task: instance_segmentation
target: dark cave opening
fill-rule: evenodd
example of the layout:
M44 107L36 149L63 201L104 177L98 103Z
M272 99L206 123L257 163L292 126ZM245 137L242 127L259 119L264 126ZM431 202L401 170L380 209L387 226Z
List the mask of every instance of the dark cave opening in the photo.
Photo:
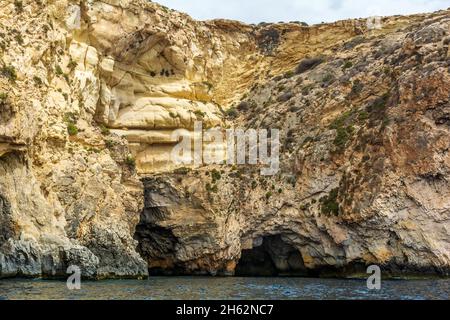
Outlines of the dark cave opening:
M299 250L284 241L280 235L274 236L267 236L262 239L262 244L249 250L243 250L241 257L236 267L235 276L248 277L289 276L307 276L308 274Z

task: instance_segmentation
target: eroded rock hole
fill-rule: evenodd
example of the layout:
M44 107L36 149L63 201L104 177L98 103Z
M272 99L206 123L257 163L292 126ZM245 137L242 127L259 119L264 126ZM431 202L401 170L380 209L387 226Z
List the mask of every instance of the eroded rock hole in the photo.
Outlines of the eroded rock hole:
M241 258L236 268L235 276L307 276L307 271L300 253L296 248L282 240L281 234L276 236L269 236L265 237L250 250L243 250Z
M149 275L165 275L175 271L176 268L173 263L175 259L175 247L178 241L171 230L162 227L157 225L156 221L164 214L160 208L146 208L141 215L141 220L136 229L135 237L138 241L138 251L143 258L148 262Z

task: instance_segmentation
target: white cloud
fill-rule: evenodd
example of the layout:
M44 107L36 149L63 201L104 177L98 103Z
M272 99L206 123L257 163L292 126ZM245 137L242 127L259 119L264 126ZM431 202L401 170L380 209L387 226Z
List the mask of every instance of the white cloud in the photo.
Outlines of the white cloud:
M219 18L235 19L249 23L291 21L304 21L310 23L330 22L343 19L366 17L376 15L386 16L400 14L404 15L416 13L429 12L450 7L450 0L374 0L370 1L354 0L244 0L156 0L160 3L176 10L186 12L196 19L205 20Z

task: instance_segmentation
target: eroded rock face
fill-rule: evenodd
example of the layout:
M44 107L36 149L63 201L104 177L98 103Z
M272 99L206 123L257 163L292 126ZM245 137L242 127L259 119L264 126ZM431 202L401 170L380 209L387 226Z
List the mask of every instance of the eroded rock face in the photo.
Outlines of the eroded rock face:
M297 24L270 24L255 26L224 20L201 22L147 1L91 1L53 0L23 3L23 9L6 0L0 16L0 277L23 276L64 277L69 265L78 265L86 278L144 277L150 274L243 274L255 267L250 261L260 259L270 273L311 275L325 272L356 273L368 264L379 263L392 273L426 272L447 275L449 264L448 124L449 114L449 12L383 19L382 30L368 30L364 19L308 27ZM271 178L260 177L258 166L216 166L182 170L170 161L170 153L177 141L171 134L179 128L192 135L195 121L202 121L204 129L213 127L278 128L282 130L281 173Z
M331 30L321 33L321 26L308 28L293 24L289 25L249 26L237 22L221 20L206 22L196 22L186 15L165 10L158 5L141 1L124 2L110 1L84 2L80 9L80 28L74 31L70 49L72 59L81 65L87 60L95 69L97 65L100 78L93 81L92 86L96 87L96 94L100 89L100 97L96 112L96 120L108 127L114 133L126 138L137 163L137 170L141 174L169 171L177 168L170 159L170 153L176 143L171 135L175 129L186 129L191 135L196 121L202 121L204 128L224 126L222 108L226 109L258 81L265 81L268 75L279 74L293 67L299 59L309 53L301 44L313 43L316 50L327 51L331 45L361 32L363 24L342 23L330 26L339 35L331 38Z
M143 200L142 185L132 167L125 162L129 153L127 142L116 136L106 137L94 120L98 100L100 79L92 49L86 54L85 61L79 64L72 59L70 53L72 31L66 24L66 10L71 3L66 1L49 1L24 3L23 11L16 8L13 1L6 1L0 15L2 36L0 90L2 99L0 129L0 220L1 224L0 249L0 277L22 276L65 277L67 268L72 265L80 267L84 277L93 278L133 277L138 278L147 276L147 265L136 251L137 243L132 237L141 212Z
M170 254L162 264L142 247L141 254L159 268L186 274L203 272L214 274L276 275L282 273L316 275L362 275L369 264L381 265L385 275L428 274L448 275L450 269L448 176L449 172L449 131L445 114L449 102L450 82L448 48L444 39L449 33L449 16L446 12L381 37L368 36L337 46L333 57L323 58L317 63L300 63L301 70L283 77L277 77L253 88L243 103L236 124L245 128L279 128L282 132L281 172L273 177L261 177L258 166L217 166L168 176L158 176L146 181L147 198L151 199L149 209L165 213L151 215L152 226L162 228L174 238ZM294 248L298 253L298 270L288 268L289 256L281 248ZM278 249L279 256L271 255L270 239L277 239L285 245ZM149 236L138 229L137 235L145 240Z

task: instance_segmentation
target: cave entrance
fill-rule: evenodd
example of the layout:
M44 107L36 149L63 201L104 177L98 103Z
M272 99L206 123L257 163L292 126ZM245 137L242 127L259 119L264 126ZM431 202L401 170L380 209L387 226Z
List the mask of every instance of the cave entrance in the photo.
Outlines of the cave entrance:
M280 234L275 236L267 236L262 238L262 244L260 240L260 245L256 246L249 250L243 250L235 271L235 276L249 277L253 276L257 277L278 276L307 276L307 269L306 269L301 255L298 249L287 243L282 238Z

